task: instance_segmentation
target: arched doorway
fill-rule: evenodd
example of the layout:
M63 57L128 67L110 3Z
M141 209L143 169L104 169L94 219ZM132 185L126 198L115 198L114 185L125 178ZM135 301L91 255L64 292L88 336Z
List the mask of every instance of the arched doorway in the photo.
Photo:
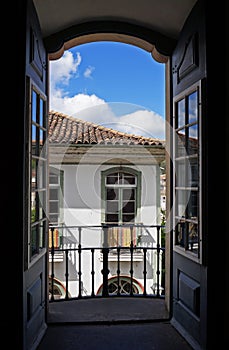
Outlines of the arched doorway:
M105 33L101 34L91 34L84 36L84 35L71 40L63 45L63 48L56 53L53 53L49 55L50 60L55 60L63 55L64 51L76 45L86 44L86 43L99 41L100 42L106 41L113 42L117 42L129 44L136 46L147 51L147 52L151 52L152 56L152 60L156 58L156 60L162 64L166 64L168 72L169 67L166 62L168 62L168 57L164 55L157 53L159 52L155 49L155 45L151 44L144 40L129 35L123 34ZM166 276L166 304L169 311L170 305L170 278L168 273ZM166 269L170 272L170 252L166 252ZM168 248L169 245L169 238L166 244ZM169 88L167 85L166 92Z

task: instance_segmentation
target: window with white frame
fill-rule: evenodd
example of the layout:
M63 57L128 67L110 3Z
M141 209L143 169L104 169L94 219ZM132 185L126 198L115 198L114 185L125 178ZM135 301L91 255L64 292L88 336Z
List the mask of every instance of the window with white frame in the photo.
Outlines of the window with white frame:
M49 221L51 225L59 225L62 221L62 213L61 211L63 199L63 171L50 167L49 176Z
M49 173L49 224L52 226L57 226L54 228L53 237L50 229L49 232L49 247L51 247L53 243L55 248L59 248L62 243L62 237L63 235L61 226L63 223L63 215L62 211L63 205L63 177L64 173L63 171L50 166Z
M103 172L102 179L102 187L104 203L104 222L108 228L108 246L130 246L132 241L135 246L137 243L137 230L134 224L138 222L140 202L141 182L141 173L129 168L125 168L123 169L110 169L107 171Z
M181 247L185 251L191 253L198 258L200 254L200 217L199 213L200 207L200 183L199 179L200 169L200 137L201 97L200 83L197 83L174 98L174 120L175 124L174 143L174 185L175 207L175 213L174 217L175 223L175 246Z

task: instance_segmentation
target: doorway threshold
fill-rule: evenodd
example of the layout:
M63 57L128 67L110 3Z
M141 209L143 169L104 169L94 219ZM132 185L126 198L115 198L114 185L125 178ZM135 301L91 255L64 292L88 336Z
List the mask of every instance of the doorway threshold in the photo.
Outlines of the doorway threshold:
M124 297L126 298L97 298L61 300L49 302L47 321L49 323L65 323L94 324L102 323L104 324L146 322L159 321L164 321L169 319L169 313L166 307L165 299L145 298Z

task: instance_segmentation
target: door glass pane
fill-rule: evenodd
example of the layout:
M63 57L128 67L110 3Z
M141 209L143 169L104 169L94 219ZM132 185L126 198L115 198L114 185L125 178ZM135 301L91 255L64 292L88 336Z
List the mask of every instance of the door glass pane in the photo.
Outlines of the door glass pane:
M186 183L186 171L185 162L184 160L180 160L176 162L177 166L176 179L176 186L180 187L184 187Z
M176 145L176 157L181 157L186 156L186 151L185 146L186 148L186 142L185 129L181 129L183 130L178 130L180 131L176 133L176 141L175 139Z
M45 226L43 221L41 224L40 222L39 231L39 248L43 248L45 245L44 239L45 235Z
M38 243L37 245L38 241L38 226L33 226L31 229L31 240L30 244L31 248L31 254L33 255L37 253L38 251Z
M45 126L44 123L45 118L43 118L44 110L44 103L42 99L40 99L40 112L39 119L39 123L41 126Z
M187 202L187 191L185 190L177 190L176 193L176 197L177 207L176 205L177 212L177 216L181 217L185 217Z
M198 213L198 192L196 191L192 191L191 190L190 195L187 208L187 217L191 219L197 219Z
M198 250L198 225L194 223L189 223L188 226L188 249L192 251L197 252Z
M186 226L185 222L180 222L182 221L178 222L177 226L176 227L176 244L177 244L184 247L185 243L186 230Z
M188 145L187 146L187 153L190 155L199 153L198 152L198 126L195 124L188 128L188 136L189 134L187 141Z
M177 128L179 128L185 125L186 124L185 117L185 99L183 99L179 101L177 106L178 110L177 111L178 115L177 120Z
M37 192L33 191L31 193L31 223L34 223L36 220L36 193Z
M38 154L37 147L38 142L37 135L37 127L34 125L33 124L31 129L32 135L32 153L33 155L37 155Z
M36 123L37 121L37 94L33 89L32 91L32 121Z
M195 123L197 122L198 114L198 94L196 90L195 92L194 92L188 96L188 123Z
M189 159L189 163L188 163L190 172L189 170L188 175L189 175L188 179L188 185L189 187L193 187L198 186L199 175L198 172L198 158L196 157L194 158Z

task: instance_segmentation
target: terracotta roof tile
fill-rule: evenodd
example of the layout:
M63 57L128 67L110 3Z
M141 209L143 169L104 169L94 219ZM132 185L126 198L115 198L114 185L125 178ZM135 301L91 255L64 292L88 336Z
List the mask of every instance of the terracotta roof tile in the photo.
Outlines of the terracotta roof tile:
M165 144L163 140L141 136L138 136L133 134L129 134L108 128L75 118L56 111L50 111L49 116L49 143L66 144L64 143L73 144L118 144L137 145L160 145L164 146Z

